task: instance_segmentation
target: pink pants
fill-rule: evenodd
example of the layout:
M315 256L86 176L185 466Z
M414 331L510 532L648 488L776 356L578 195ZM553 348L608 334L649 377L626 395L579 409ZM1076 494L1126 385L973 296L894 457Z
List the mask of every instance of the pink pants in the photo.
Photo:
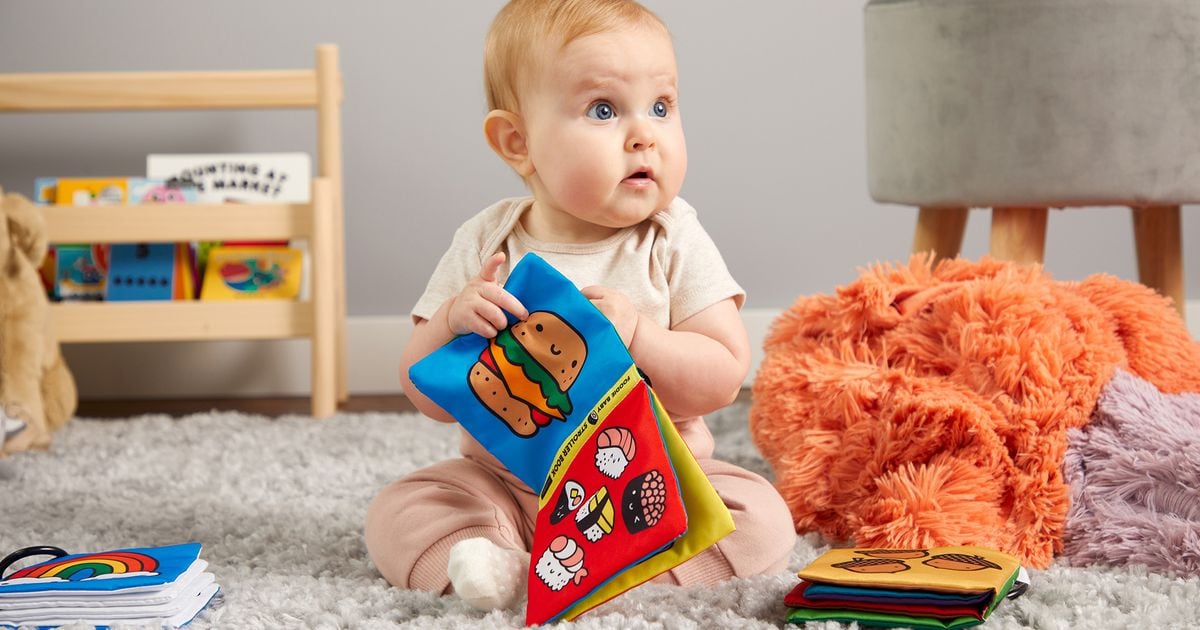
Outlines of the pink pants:
M504 548L530 550L538 497L464 432L463 437L463 458L444 461L411 474L383 488L368 508L365 537L369 554L382 575L394 586L440 593L449 592L447 566L450 548L461 539L483 537ZM728 463L712 459L713 439L701 417L675 424L713 486L731 513L737 529L708 549L655 580L684 585L711 584L733 576L747 576L785 570L796 538L790 513L777 491L764 478Z

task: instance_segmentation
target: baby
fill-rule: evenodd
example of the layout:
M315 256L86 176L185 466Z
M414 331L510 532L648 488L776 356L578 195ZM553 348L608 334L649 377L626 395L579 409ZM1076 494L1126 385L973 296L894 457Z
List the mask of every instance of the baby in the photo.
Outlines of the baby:
M433 419L451 423L455 419L411 386L408 367L459 334L472 333L491 338L507 325L506 312L524 321L528 310L501 287L512 265L528 252L536 253L572 280L613 324L638 366L645 372L712 485L732 513L737 530L655 581L688 585L784 570L795 540L791 517L780 495L762 477L713 458L713 439L701 416L733 402L750 367L749 341L738 311L745 297L691 206L676 196L686 175L687 157L679 107L676 63L670 33L656 15L632 0L512 0L497 14L485 43L485 77L489 109L482 126L489 145L524 181L532 196L501 200L461 225L412 312L415 329L401 359L401 382L415 406ZM367 514L366 544L383 577L396 586L445 593L452 590L477 608L509 607L523 591L538 497L463 431L460 458L442 462L393 482L374 499Z

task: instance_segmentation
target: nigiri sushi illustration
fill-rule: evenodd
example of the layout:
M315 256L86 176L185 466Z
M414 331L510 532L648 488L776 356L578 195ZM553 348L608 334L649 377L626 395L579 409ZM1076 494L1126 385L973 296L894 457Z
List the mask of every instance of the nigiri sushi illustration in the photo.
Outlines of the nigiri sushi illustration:
M584 559L584 551L571 537L560 535L553 539L541 555L535 567L535 575L553 591L561 590L573 581L577 586L588 573L583 565Z
M636 454L636 444L632 431L625 427L616 426L607 428L599 433L596 440L597 446L595 461L598 470L603 474L613 479L619 478Z
M606 487L601 487L577 512L575 518L576 524L580 531L591 542L596 542L605 535L612 532L614 521L614 506Z

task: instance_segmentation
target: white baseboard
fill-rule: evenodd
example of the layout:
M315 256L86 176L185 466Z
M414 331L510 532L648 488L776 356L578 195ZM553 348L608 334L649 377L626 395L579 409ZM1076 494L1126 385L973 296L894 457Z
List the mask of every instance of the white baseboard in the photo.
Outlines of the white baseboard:
M78 382L81 397L89 399L216 398L304 396L309 394L310 348L306 340L101 344L76 344L64 346L64 354ZM347 322L347 384L351 394L400 394L397 360L412 329L408 316L392 317L350 317ZM762 343L772 321L778 316L780 309L745 309L743 314L754 354L746 385L751 384L762 357ZM1193 337L1200 339L1200 300L1190 300L1188 306L1188 325Z

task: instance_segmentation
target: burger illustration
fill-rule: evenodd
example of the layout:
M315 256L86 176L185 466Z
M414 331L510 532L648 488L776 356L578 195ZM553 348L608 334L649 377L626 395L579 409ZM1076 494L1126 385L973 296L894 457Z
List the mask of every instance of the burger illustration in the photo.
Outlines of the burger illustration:
M524 321L517 322L491 339L468 374L468 384L478 400L520 437L530 437L553 420L564 420L573 408L568 391L578 376L587 356L586 342L578 331L556 314L548 311L535 311Z

